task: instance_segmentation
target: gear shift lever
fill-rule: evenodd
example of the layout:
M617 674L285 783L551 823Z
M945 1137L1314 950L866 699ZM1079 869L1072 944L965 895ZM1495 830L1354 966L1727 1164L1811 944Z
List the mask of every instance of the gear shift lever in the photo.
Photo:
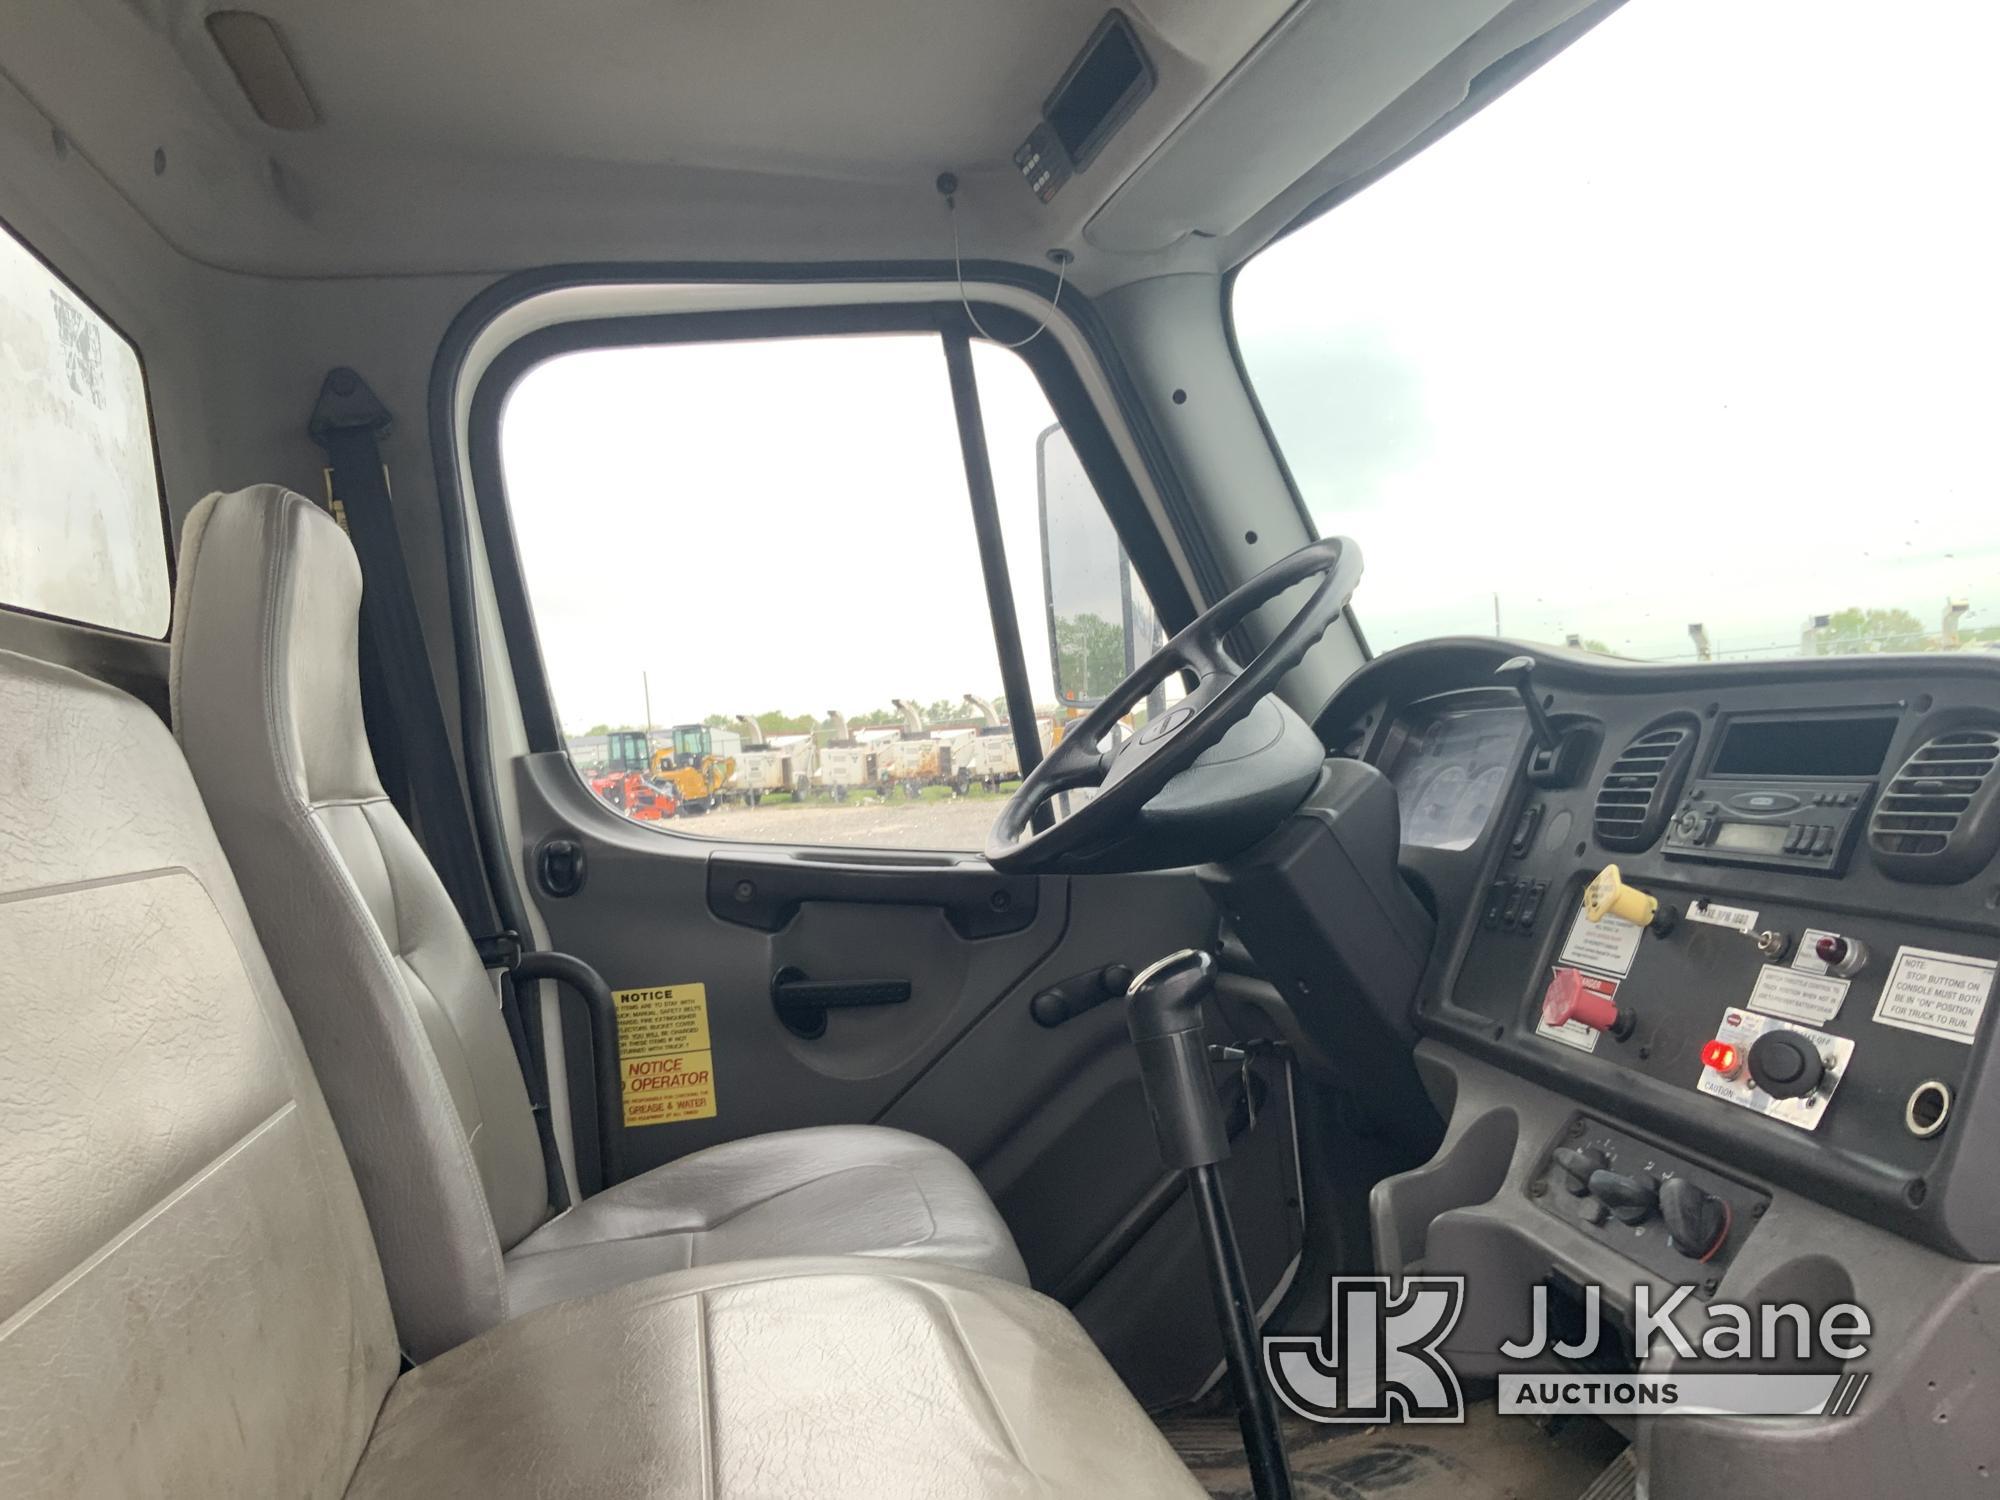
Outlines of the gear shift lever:
M1203 1006L1213 991L1213 958L1192 948L1168 956L1140 973L1127 990L1127 1024L1138 1054L1145 1094L1165 1166L1186 1172L1202 1230L1217 1313L1221 1326L1253 1490L1257 1500L1291 1500L1292 1488L1274 1397L1260 1373L1256 1329L1248 1286L1217 1165L1231 1153L1210 1070Z

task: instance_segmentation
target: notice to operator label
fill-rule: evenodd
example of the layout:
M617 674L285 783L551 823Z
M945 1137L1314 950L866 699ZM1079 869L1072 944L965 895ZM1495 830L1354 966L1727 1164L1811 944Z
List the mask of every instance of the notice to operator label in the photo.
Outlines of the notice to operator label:
M693 983L615 991L613 997L616 1007L623 1096L623 1122L627 1128L710 1118L717 1114L712 1050L704 984Z

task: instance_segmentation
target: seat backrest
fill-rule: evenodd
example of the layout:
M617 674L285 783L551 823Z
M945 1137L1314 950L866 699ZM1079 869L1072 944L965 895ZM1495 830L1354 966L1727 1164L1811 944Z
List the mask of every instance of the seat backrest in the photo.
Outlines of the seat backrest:
M0 1495L341 1495L397 1372L396 1338L368 1226L336 1134L186 767L164 724L132 698L65 669L0 652L0 1186Z
M171 677L173 723L341 1132L374 1229L400 1333L419 1360L474 1336L505 1317L502 1254L548 1216L546 1179L530 1105L490 978L430 862L382 789L364 732L358 673L359 564L345 534L326 512L279 486L206 497L186 519L179 557Z

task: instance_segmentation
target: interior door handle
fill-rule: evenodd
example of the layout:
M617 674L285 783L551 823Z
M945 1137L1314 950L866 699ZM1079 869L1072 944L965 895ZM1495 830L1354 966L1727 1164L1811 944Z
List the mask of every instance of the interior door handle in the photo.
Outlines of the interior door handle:
M906 1003L912 996L912 984L905 980L812 980L799 970L790 966L780 969L773 977L771 988L772 1003L780 1021L796 1035L810 1040L826 1032L828 1009Z

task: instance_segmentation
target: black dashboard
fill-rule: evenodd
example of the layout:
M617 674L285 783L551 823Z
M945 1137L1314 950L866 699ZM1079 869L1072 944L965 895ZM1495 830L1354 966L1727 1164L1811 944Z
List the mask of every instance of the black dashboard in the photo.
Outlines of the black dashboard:
M2000 1201L1988 1165L2000 1134L1988 1009L2000 947L2000 660L1977 653L1648 666L1539 649L1526 686L1542 716L1494 673L1522 647L1468 638L1425 643L1381 656L1348 682L1316 725L1336 753L1372 764L1393 784L1402 823L1401 870L1438 924L1415 1004L1414 1029L1566 1096L1593 1115L1705 1162L1730 1253L1766 1185L1776 1183L1961 1260L2000 1260ZM1602 1216L1614 1179L1584 1190L1607 1156L1591 1136L1550 1168L1572 1174L1577 1212ZM1633 1189L1658 1194L1657 1175Z

